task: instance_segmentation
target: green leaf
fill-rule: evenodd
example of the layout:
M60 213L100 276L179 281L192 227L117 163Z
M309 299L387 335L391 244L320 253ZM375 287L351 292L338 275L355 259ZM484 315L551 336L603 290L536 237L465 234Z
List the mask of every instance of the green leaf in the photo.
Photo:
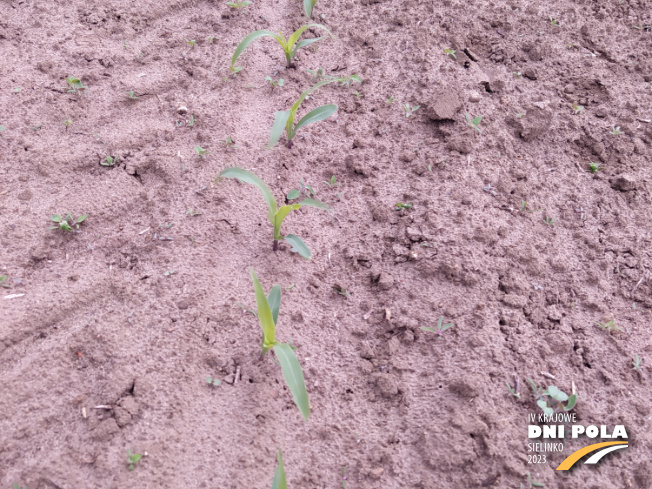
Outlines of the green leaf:
M287 198L288 200L292 200L297 198L301 195L299 190L295 189L293 189L287 194Z
M329 210L330 208L328 205L317 200L308 198L298 203L302 206L307 206L314 207L322 209Z
M269 306L271 310L274 322L275 326L276 325L278 318L279 311L281 303L281 285L276 285L271 289L267 298Z
M251 184L257 187L261 192L269 208L269 214L268 214L270 222L274 226L274 220L277 209L277 204L271 191L262 180L252 173L244 169L237 167L232 167L224 170L218 175L218 179L222 177L225 178L235 178L243 182Z
M437 333L437 330L435 328L431 327L422 327L419 329L429 332Z
M241 67L235 67L234 65L240 55L252 42L261 37L269 36L279 40L277 35L270 31L264 30L260 30L251 33L245 37L237 47L234 53L232 58L230 67L232 72L237 72L241 70Z
M277 457L278 464L275 470L273 482L272 489L287 489L287 484L281 450L279 448L278 452Z
M261 285L252 267L250 269L250 273L254 286L256 298L259 322L263 331L263 341L262 346L263 350L263 354L275 345L275 324L267 298Z
M278 111L275 113L275 117L270 136L270 140L268 144L268 149L273 147L278 141L282 135L284 130L286 129L286 125L290 117L291 110L286 111Z
M294 48L291 54L291 57L294 57L299 49L321 40L325 38L322 36L323 37L312 38L303 40L298 42Z
M79 223L83 222L88 216L88 214L86 214L77 218L76 222Z
M275 215L273 223L274 227L274 239L277 240L282 238L280 232L282 223L285 218L291 211L299 209L301 206L301 204L289 204L291 205L286 205L279 208Z
M564 402L568 400L568 396L562 391L555 386L549 386L547 391L547 395L548 395L554 399L559 402Z
M62 216L60 215L52 215L50 219L54 222L59 223L61 222L62 218Z
M550 407L548 405L546 401L541 399L542 400L537 401L537 405L543 410L545 414L549 416L553 414L554 410Z
M577 400L577 395L575 394L573 394L569 397L567 405L564 408L565 411L569 411L573 409L575 407Z
M476 126L481 122L482 118L482 116L477 116L472 120L472 124Z
M311 260L311 254L309 249L302 239L295 235L290 234L284 237L285 240L292 245L291 251L299 253L299 255L306 259Z
M293 397L294 401L302 415L305 421L309 420L310 408L308 396L305 385L304 375L298 360L290 345L287 344L277 343L273 348L281 366L284 378Z
M312 10L314 5L312 0L304 0L304 10L306 14L307 17L310 18L312 17Z
M330 116L337 111L338 105L330 104L321 106L313 110L304 116L296 125L293 129L290 139L295 135L298 129L309 124L327 119Z

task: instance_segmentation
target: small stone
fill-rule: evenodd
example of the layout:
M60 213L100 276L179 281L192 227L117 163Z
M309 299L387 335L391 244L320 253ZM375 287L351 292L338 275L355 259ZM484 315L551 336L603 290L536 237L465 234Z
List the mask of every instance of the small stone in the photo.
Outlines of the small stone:
M480 102L481 98L481 97L480 93L476 91L472 91L469 96L469 102L475 103Z
M529 79L533 80L537 80L537 75L536 70L532 68L528 68L523 72L523 76Z
M520 308L524 307L527 303L527 298L523 296L515 294L506 294L502 299L503 303L512 307L516 308Z
M419 228L415 227L407 227L406 232L407 237L412 241L415 242L420 240L422 236L422 234Z
M114 409L114 415L116 422L119 427L123 427L130 423L132 419L132 417L127 410L117 405Z
M372 468L369 472L369 476L373 479L377 480L380 479L384 472L384 468L380 467L374 467L376 468Z
M635 179L630 175L624 174L615 178L611 183L611 187L616 190L624 192L633 190L637 188L637 184Z
M379 374L376 380L376 384L382 396L386 398L390 398L397 395L399 393L398 382L397 378L391 374Z
M386 272L382 272L378 280L378 288L381 290L388 290L392 288L394 284L394 279L392 275Z
M182 115L187 113L188 112L188 108L185 106L180 106L178 109L178 113Z
M224 378L224 382L225 382L232 385L233 384L235 379L235 375L233 374L229 374Z

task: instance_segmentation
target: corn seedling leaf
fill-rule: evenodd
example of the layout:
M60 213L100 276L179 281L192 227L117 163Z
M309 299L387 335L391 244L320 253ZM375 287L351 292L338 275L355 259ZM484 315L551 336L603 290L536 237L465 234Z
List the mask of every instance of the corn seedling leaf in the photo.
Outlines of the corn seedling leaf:
M284 131L289 120L291 111L290 110L286 111L278 111L275 113L275 117L270 136L270 140L268 144L268 149L273 147L278 141L282 135Z
M307 206L314 207L326 210L329 210L330 208L328 205L317 200L307 198L298 203L302 206Z
M279 208L275 215L273 223L274 229L274 239L277 240L282 239L280 232L281 227L283 221L291 211L299 209L301 206L301 204L289 204L291 205L286 205Z
M308 18L312 18L312 11L317 2L317 0L304 0L304 10Z
M275 345L275 323L267 297L252 267L250 269L250 273L254 286L259 320L263 333L263 340L262 344L263 354Z
M296 125L293 129L290 139L293 137L300 128L309 124L327 119L329 117L338 110L338 105L330 104L321 106L313 110L304 116Z
M242 69L242 67L234 67L235 63L242 52L254 41L259 38L268 36L273 37L280 42L280 40L276 34L270 31L264 30L258 30L260 31L255 31L246 36L237 47L232 58L230 68L232 72L236 73Z
M298 42L292 52L291 57L294 57L299 49L321 40L325 38L323 37L324 36L320 37L308 39L303 40Z
M320 24L310 24L302 26L298 29L288 38L287 42L288 46L293 46L298 40L301 35L308 29L312 28L316 28L321 29L327 32L331 38L333 37L331 31L324 26Z
M300 237L292 234L287 235L283 238L292 245L291 251L299 253L299 255L306 259L311 260L311 252L307 246Z
M287 484L282 455L280 448L278 451L277 458L278 464L275 470L273 482L272 489L287 489Z
M305 421L309 420L310 408L308 396L305 385L304 375L298 360L291 346L287 344L277 343L273 348L281 366L284 378L293 397L294 401L302 415Z
M276 285L271 289L267 299L268 303L272 313L274 324L276 325L278 317L281 301L281 285Z
M235 178L243 182L251 184L257 187L261 192L269 208L269 217L270 223L274 224L276 212L277 212L277 204L271 191L263 181L251 172L238 167L232 167L224 170L218 175L218 179L222 177L227 178Z

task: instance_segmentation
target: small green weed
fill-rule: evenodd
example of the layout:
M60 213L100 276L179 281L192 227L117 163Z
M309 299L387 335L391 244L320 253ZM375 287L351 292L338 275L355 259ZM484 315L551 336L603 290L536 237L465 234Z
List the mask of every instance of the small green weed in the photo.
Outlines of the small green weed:
M65 120L64 119L63 123L65 127L66 130L71 126L73 122L71 118L69 118Z
M341 184L336 182L336 177L334 174L329 181L325 181L321 182L324 183L332 187L341 185Z
M276 342L275 333L281 302L281 285L274 285L267 296L266 295L253 269L250 267L250 274L254 285L259 321L263 334L261 358L272 348L280 364L283 376L296 405L305 421L309 419L310 409L308 394L305 387L304 374L294 351L290 344Z
M71 76L65 78L69 88L68 93L81 94L89 88L84 86L81 79Z
M445 56L446 55L453 57L455 59L457 59L456 52L454 49L453 49L448 48L444 49Z
M292 200L296 199L302 195L302 194L308 197L313 197L316 193L311 185L304 183L303 179L301 179L300 184L298 189L292 189L286 196L288 200Z
M227 151L227 152L238 148L239 147L235 145L235 141L229 136L227 136L225 140L219 140L218 143L224 145Z
M596 322L595 325L603 329L609 333L612 334L618 332L624 332L624 330L617 326L614 319L611 320L605 323L600 322Z
M196 44L196 42L197 41L193 40L184 39L187 44L191 47L189 48L194 48Z
M420 107L420 105L412 106L411 107L409 103L406 103L402 106L405 112L406 118L408 118L412 116Z
M566 411L570 411L575 407L578 398L576 394L569 396L555 386L550 385L546 390L536 384L532 379L528 378L529 383L537 400L537 405L543 410L544 414L549 416L556 412Z
M205 149L199 146L195 146L194 148L196 153L197 153L197 157L201 159L204 158L209 154L207 149Z
M395 204L395 210L411 209L413 206L413 204L411 203L400 203L400 202Z
M142 454L136 453L131 454L131 450L128 449L127 452L128 457L127 462L129 471L133 471L136 465L138 464L142 457Z
M318 70L311 70L309 69L305 70L307 72L312 75L313 81L319 81L323 78L324 74L324 70L321 68L316 69Z
M5 288L11 288L11 284L7 283L8 276L7 275L3 275L1 276L0 277L0 287Z
M602 164L601 163L591 162L589 164L589 170L586 170L589 172L593 174L597 173L601 168Z
M536 487L545 487L545 484L535 481L534 481L529 472L526 473L528 480L528 485L526 489L532 489ZM522 484L521 484L519 488L524 489Z
M226 5L230 7L239 11L244 11L243 9L252 3L251 1L245 0L237 0L235 1L231 1L226 3Z
M266 76L265 80L270 86L272 90L272 91L277 87L283 87L285 82L283 78L279 78L276 82L270 75Z
M521 399L521 395L520 394L516 389L518 385L519 384L515 384L515 387L513 387L507 382L506 381L506 385L508 389L509 394L518 399Z
M127 91L126 93L129 99L133 100L137 100L140 98L135 94L134 90L129 90L131 91Z
M560 26L559 22L555 19L553 17L549 17L549 22L550 20L551 25L556 26Z
M48 230L54 230L59 229L63 231L72 231L79 228L81 223L88 217L88 214L85 214L75 219L69 211L66 215L54 215L50 217L50 220L58 224L57 226L53 226L48 228Z
M107 156L105 161L101 161L100 164L103 166L111 167L115 165L116 164L118 160L118 156Z
M471 128L475 130L480 134L482 133L482 129L479 128L479 124L481 123L482 117L483 116L477 116L473 118L467 113L465 113L465 120L468 126Z
M555 226L555 225L558 220L559 219L554 219L546 215L544 218L544 223L547 225L551 226Z
M443 339L443 333L448 329L453 328L453 323L442 324L443 322L444 316L440 316L437 322L437 328L429 327L421 327L420 329L424 331L436 333L438 335L438 339Z
M642 359L638 354L634 354L636 355L632 361L632 368L637 371L641 372Z
M583 113L584 107L585 106L579 105L575 102L572 105L572 109L575 115L580 115Z
M210 386L218 386L222 383L221 382L219 379L208 376L206 379L207 384Z
M615 135L622 135L623 133L623 131L621 131L620 126L612 126L612 131L611 129L610 134Z
M385 100L385 103L392 105L396 100L394 96L390 96L389 98Z

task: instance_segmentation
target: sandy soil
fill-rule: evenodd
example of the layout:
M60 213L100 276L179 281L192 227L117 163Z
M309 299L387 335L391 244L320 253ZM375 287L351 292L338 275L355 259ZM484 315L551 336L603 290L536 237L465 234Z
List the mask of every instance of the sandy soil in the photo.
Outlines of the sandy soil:
M50 488L270 488L278 449L283 449L289 487L311 489L528 487L527 473L547 488L652 488L652 393L650 389L652 281L651 167L652 107L651 4L645 0L510 2L319 0L313 16L336 36L299 51L296 69L285 70L282 50L269 39L258 40L240 57L241 73L230 77L229 60L240 39L255 29L292 31L307 22L299 0L258 0L239 13L217 1L90 1L45 2L1 0L0 9L0 199L0 275L7 275L0 301L0 487ZM631 447L608 456L599 464L556 473L556 465L588 440L569 441L543 464L528 464L527 414L540 412L526 378L580 395L574 411L583 424L626 425ZM272 357L259 362L260 328L248 309L256 305L249 268L253 265L266 290L278 282L284 289L277 337L294 344L305 373L313 414L303 423ZM274 254L264 201L251 187L214 178L229 165L251 169L268 183L279 201L303 179L333 211L301 210L288 217L284 230L302 236L314 254L307 262L284 245ZM265 148L275 111L287 109L314 81L307 69L334 75L360 74L362 85L324 87L302 106L301 115L321 104L338 104L337 115L302 130L293 147ZM48 231L50 215L89 215L77 232ZM68 93L65 77L78 76L88 89L82 94ZM439 317L455 325L439 337L420 328L435 326ZM130 472L126 451L148 454ZM265 76L284 77L285 86L271 91ZM480 132L466 125L465 114L481 117ZM510 395L505 384L518 381L520 400ZM612 321L621 331L609 332L595 325ZM210 151L205 159L196 157L196 144ZM208 375L224 381L216 388L205 383ZM408 119L402 105L421 106ZM229 150L222 142L229 136L238 148ZM102 166L108 156L119 158L114 166ZM636 354L643 360L638 371L631 366ZM396 211L396 202L413 205Z

